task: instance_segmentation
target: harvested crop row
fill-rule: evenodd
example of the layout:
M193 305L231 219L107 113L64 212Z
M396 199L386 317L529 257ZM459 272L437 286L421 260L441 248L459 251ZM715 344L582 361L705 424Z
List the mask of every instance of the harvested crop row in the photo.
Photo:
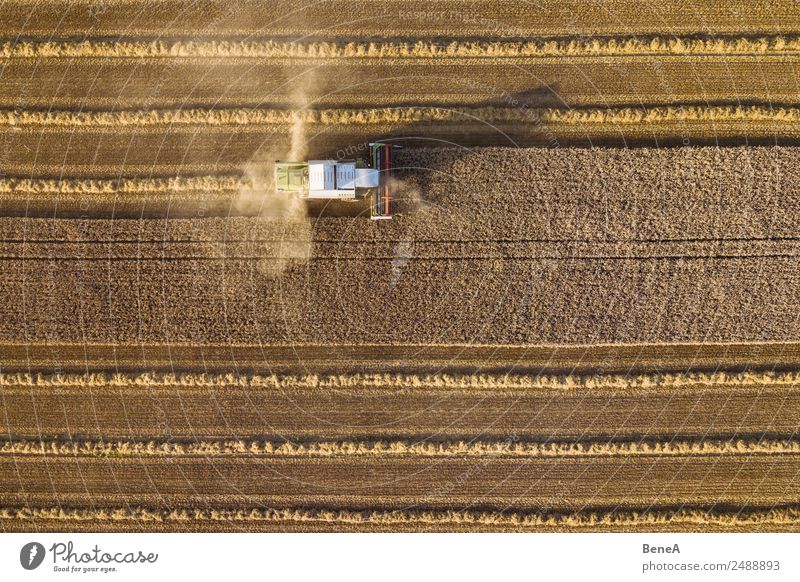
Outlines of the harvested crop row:
M800 442L796 438L776 439L772 438L720 439L710 437L699 440L640 441L628 442L609 441L587 442L527 442L511 441L501 442L483 441L417 442L404 440L384 441L345 441L304 443L276 442L261 440L212 440L181 442L166 440L137 441L40 439L4 441L0 446L0 455L44 456L141 457L232 456L255 457L387 457L398 456L427 457L505 457L520 458L553 457L561 458L580 457L692 456L800 454Z
M573 124L638 124L684 122L741 122L800 123L800 107L750 105L706 105L677 105L679 106L625 107L570 109L514 107L391 107L372 109L307 109L292 111L277 109L185 109L138 111L24 111L8 110L0 111L0 125L23 127L51 126L56 127L140 127L186 125L196 126L247 125L291 125L298 122L314 125L391 125L415 123L466 123L464 122Z
M239 176L213 176L118 179L58 179L0 178L0 201L4 214L29 216L57 214L63 216L123 216L128 215L145 216L151 213L176 216L185 215L196 216L202 208L218 215L237 214L236 202L243 188L253 187Z
M385 511L375 510L351 511L316 509L266 509L259 507L235 509L225 508L211 509L205 508L169 510L131 506L99 509L80 509L56 507L0 507L0 519L3 523L16 521L35 522L61 521L70 523L83 522L135 522L134 527L152 523L184 522L201 527L201 522L218 522L243 525L308 523L320 525L356 525L391 529L404 526L428 527L437 526L453 527L465 525L480 528L496 528L507 530L629 529L634 528L650 531L674 524L686 528L716 526L728 528L762 529L779 528L795 529L800 527L800 510L793 506L767 509L741 507L727 511L708 509L643 509L636 511L617 510L610 512L584 510L568 514L535 512L531 513L508 512L440 511L409 510L401 511Z
M499 389L523 391L577 391L581 392L601 390L616 391L649 391L704 388L711 387L731 389L752 387L789 386L800 384L800 372L749 371L736 373L720 372L709 373L701 372L674 373L565 375L561 376L542 374L531 375L505 374L500 375L480 374L461 376L442 374L415 375L399 374L362 374L323 376L315 375L296 376L288 375L271 375L267 376L235 374L216 375L203 373L165 374L150 373L132 374L117 373L65 374L54 375L15 373L0 374L0 387L36 387L69 388L102 387L109 389L137 387L141 389L178 388L184 390L218 388L231 388L284 391L289 390L344 390L389 389L393 391L414 390L444 390L484 392L491 393Z
M257 345L215 344L113 344L1 343L0 352L7 373L20 369L24 374L51 377L54 369L77 375L106 373L110 377L122 370L148 370L153 374L196 373L198 360L209 375L234 373L235 377L262 374L297 375L300 369L304 375L380 374L429 375L433 369L440 375L515 374L588 376L604 369L604 374L646 375L657 369L663 373L686 373L705 370L726 371L792 369L800 358L800 344L795 342L777 343L715 343L706 341L698 344L561 345L399 344L261 344ZM21 387L4 386L4 395L35 393L40 397L53 393L52 387L26 384ZM116 386L115 393L141 396L143 391L136 387L128 391ZM239 392L234 386L227 386L219 393L213 389L209 394ZM95 389L79 385L74 394L85 394ZM99 386L94 396L99 397L108 391ZM765 394L765 387L754 386L755 391ZM702 394L715 392L708 386ZM252 385L243 391L255 393ZM61 385L58 394L69 390Z
M572 511L588 507L634 508L682 505L765 506L800 503L800 487L796 479L798 455L762 455L587 457L531 457L523 459L504 457L419 457L415 456L325 457L275 457L254 459L239 457L148 457L0 456L0 506L24 504L89 504L99 508L118 505L121 501L132 506L155 504L160 507L175 508L205 504L281 506L290 503L302 506L323 506L340 508L377 507L387 510L420 507L447 509L471 505L536 510L543 507Z
M41 179L19 178L0 178L0 194L58 195L63 194L115 194L156 193L167 194L187 192L219 192L237 191L248 183L238 176L215 175L211 176L128 179L124 178L112 179Z
M55 386L4 386L1 412L6 433L14 435L80 435L95 441L158 440L169 434L176 441L210 440L329 441L375 440L432 441L450 440L507 442L515 435L521 442L648 441L694 440L700 442L716 434L720 438L758 440L769 435L796 435L800 401L800 385L753 384L749 387L706 387L647 390L511 390L500 386L491 390L433 388L408 390L369 388L318 390L240 388L234 384L200 389L182 386L160 389L147 386L126 387L99 385L72 388ZM497 364L490 351L485 353L484 366ZM295 366L315 365L299 358ZM207 365L203 353L193 361Z
M638 511L617 510L610 512L584 510L572 513L514 512L434 511L415 510L395 511L368 510L354 511L315 509L274 509L254 508L184 509L170 510L128 506L98 509L74 509L58 507L0 507L0 521L32 521L45 526L47 521L75 522L133 522L137 524L181 522L199 525L203 522L220 522L230 524L280 524L303 523L376 527L416 526L422 528L437 526L453 527L465 525L482 529L488 527L506 530L579 530L640 528L650 530L677 524L684 528L718 526L733 528L768 530L774 527L800 528L800 510L794 507L764 509L744 507L727 511L708 509L642 509Z
M152 41L126 40L24 41L0 43L0 58L264 58L331 59L354 58L402 59L411 58L435 59L452 58L517 58L583 56L742 55L773 55L800 54L800 35L746 36L707 37L643 36L549 38L524 41L478 41L455 39L352 42L249 40L192 41L163 39Z
M3 80L19 90L0 92L0 107L54 110L127 110L139 108L190 108L271 107L291 109L313 102L313 108L417 106L452 106L603 107L637 104L756 103L791 106L797 105L796 73L800 56L771 54L767 55L688 55L615 57L593 56L517 58L383 59L377 58L317 60L233 58L164 58L6 59L3 63ZM65 74L71 79L68 85L59 82Z

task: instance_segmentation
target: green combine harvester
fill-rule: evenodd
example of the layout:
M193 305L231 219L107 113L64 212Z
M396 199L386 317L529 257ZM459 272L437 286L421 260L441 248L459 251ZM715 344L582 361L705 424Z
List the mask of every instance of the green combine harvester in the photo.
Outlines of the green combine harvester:
M375 219L390 219L394 216L397 202L393 192L393 152L401 146L381 143L369 143L369 160L312 160L305 162L275 161L275 183L278 191L293 193L303 199L358 201L368 199L370 203L370 218Z

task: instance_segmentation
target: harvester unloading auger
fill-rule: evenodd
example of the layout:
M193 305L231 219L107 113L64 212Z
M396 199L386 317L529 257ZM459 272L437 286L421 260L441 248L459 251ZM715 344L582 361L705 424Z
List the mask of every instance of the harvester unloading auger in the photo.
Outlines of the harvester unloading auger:
M393 152L401 146L382 143L369 143L370 159L340 160L312 160L305 162L275 161L275 182L278 192L293 193L303 199L319 199L353 201L369 199L371 219L390 219L394 216L397 203L393 190L392 176L394 171Z

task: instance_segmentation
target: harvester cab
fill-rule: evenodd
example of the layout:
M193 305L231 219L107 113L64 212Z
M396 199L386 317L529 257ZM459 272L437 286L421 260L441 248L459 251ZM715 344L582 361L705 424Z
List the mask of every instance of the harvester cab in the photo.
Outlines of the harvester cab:
M351 201L369 200L371 220L390 219L396 214L397 200L393 191L394 151L402 146L382 143L368 143L369 155L368 159L344 160L310 160L305 162L275 161L275 182L278 192L292 193L303 199L321 199Z

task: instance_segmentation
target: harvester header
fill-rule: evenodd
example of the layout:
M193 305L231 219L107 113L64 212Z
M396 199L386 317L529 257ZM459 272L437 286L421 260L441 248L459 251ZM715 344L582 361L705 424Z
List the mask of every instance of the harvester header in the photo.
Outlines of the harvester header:
M275 161L275 183L278 191L292 193L303 199L323 199L349 201L370 200L370 218L375 219L390 219L394 216L397 203L392 180L394 170L393 153L400 146L382 143L369 143L369 159L341 160L312 160L300 162L288 161Z

